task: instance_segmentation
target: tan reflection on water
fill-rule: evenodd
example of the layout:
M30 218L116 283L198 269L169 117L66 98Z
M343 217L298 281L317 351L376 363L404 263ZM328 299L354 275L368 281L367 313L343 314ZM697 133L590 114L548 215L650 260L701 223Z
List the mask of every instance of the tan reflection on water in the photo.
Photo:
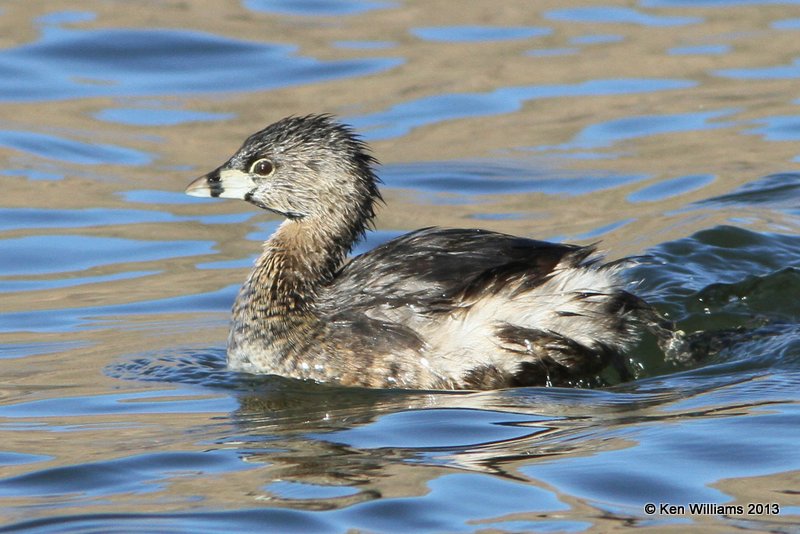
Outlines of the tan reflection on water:
M204 240L214 242L214 254L93 267L85 272L41 276L91 276L143 270L158 271L147 277L1 295L0 313L125 304L219 290L244 279L244 269L197 270L198 263L239 259L257 253L258 243L244 239L269 217L237 202L160 205L127 203L121 193L136 190L181 191L190 178L221 163L249 133L285 115L324 111L350 116L366 115L429 96L492 91L515 86L573 84L596 79L651 78L695 81L695 88L634 94L553 98L527 101L512 113L437 122L399 137L373 143L375 155L386 164L425 161L501 159L538 170L649 175L646 180L573 198L533 193L476 196L474 203L440 205L420 201L416 192L387 189L377 228L397 231L426 225L477 226L534 237L575 236L628 218L636 221L601 236L611 256L640 253L650 246L741 217L759 228L796 223L777 214L751 207L734 213L708 209L683 210L692 202L726 193L769 173L797 169L798 144L766 141L762 136L746 134L760 117L797 114L797 80L740 80L712 75L715 70L791 64L797 55L797 32L773 30L770 23L799 15L786 5L649 10L660 15L691 15L705 18L701 24L661 27L620 24L583 24L545 19L545 11L583 5L579 2L477 1L455 5L450 1L398 2L395 8L342 17L307 18L246 11L239 2L194 1L132 2L22 0L4 3L0 24L0 47L14 47L37 40L42 25L32 22L42 15L65 10L93 11L97 19L72 25L76 28L181 28L248 40L299 45L298 54L325 60L371 57L403 58L403 65L377 74L261 92L131 98L92 98L0 105L2 129L50 134L90 143L114 144L155 155L149 166L77 165L0 147L3 167L64 173L64 180L29 181L21 177L3 176L2 206L63 209L104 208L159 210L182 216L249 212L254 216L242 224L209 225L194 221L7 231L2 237L73 234L145 240ZM104 375L103 367L129 354L191 344L221 347L225 336L225 315L188 313L89 321L89 329L55 333L17 332L0 334L0 344L79 341L89 345L52 354L0 360L0 403L5 405L42 399L168 389L167 385L122 381ZM221 446L214 443L237 430L226 413L134 414L7 419L0 426L2 449L51 456L52 460L3 468L4 477L55 466L107 460L154 451L200 451ZM194 506L229 508L263 505L263 486L287 473L269 453L252 469L221 475L176 477L152 494L120 494L98 503L79 496L56 513L184 510ZM590 125L633 116L689 113L703 110L731 110L718 129L634 138L600 150L608 159L569 159L530 148L568 143ZM415 38L409 30L426 25L491 25L552 27L552 35L529 39L474 43L437 43ZM145 105L234 114L236 119L153 127L100 122L93 117L102 109ZM395 463L370 482L383 495L421 495L436 469ZM628 196L664 179L707 173L717 178L704 188L654 202L631 203ZM718 55L668 55L671 47L728 44L731 51ZM3 499L8 520L31 517L27 507L47 500ZM617 42L575 46L572 38L600 34L619 35ZM338 41L379 41L392 43L387 48L357 49L333 46ZM286 462L316 455L311 443L292 443ZM531 49L577 48L573 55L530 56ZM518 220L475 220L475 214L522 213ZM746 501L749 489L726 481L726 491ZM577 519L595 512L566 496ZM71 432L51 432L50 426L72 426ZM185 497L201 493L203 500L192 504ZM603 447L631 446L623 440ZM536 447L536 436L525 447Z

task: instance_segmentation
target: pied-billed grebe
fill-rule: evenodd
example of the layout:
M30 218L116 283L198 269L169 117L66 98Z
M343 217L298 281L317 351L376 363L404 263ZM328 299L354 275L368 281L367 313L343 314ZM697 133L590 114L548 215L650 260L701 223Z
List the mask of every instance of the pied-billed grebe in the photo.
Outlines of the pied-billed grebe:
M401 236L345 263L345 257L373 220L375 204L381 200L374 168L376 162L363 141L349 128L325 114L285 118L250 136L239 150L222 166L192 182L185 191L191 195L242 199L287 218L269 239L235 302L227 350L229 366L236 370L374 388L459 389L490 389L513 386L586 384L611 363L624 373L624 355L638 339L640 328L654 317L648 305L622 288L621 262L601 263L591 247L543 242L484 230L426 228Z

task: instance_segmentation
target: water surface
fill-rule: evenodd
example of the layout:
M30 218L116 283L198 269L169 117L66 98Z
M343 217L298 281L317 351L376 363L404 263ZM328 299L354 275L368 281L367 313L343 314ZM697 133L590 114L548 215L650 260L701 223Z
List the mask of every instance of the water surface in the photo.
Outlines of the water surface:
M0 12L0 174L4 186L0 207L0 531L249 532L440 531L601 531L625 527L792 531L799 519L800 365L800 103L798 99L800 6L793 1L562 3L556 8L521 2L463 4L403 1L202 1L186 3L28 2L6 4ZM248 134L285 115L332 111L360 130L380 160L386 205L359 253L415 227L430 225L480 227L543 239L598 243L609 257L646 256L630 273L631 285L686 332L713 332L696 338L699 361L672 363L646 338L630 357L636 379L591 390L536 388L477 393L367 391L233 373L225 368L224 348L230 305L256 254L278 220L243 203L188 198L181 192L190 179L221 164ZM649 503L741 505L744 513L647 513Z

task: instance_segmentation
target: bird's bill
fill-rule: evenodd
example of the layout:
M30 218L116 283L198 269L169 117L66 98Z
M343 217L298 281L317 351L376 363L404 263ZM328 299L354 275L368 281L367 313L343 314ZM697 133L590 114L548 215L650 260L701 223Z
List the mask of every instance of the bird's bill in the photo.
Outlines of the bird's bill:
M233 169L217 169L192 181L185 189L185 193L192 196L201 197L214 197L240 199L245 200L247 195L255 189L256 185L247 173Z

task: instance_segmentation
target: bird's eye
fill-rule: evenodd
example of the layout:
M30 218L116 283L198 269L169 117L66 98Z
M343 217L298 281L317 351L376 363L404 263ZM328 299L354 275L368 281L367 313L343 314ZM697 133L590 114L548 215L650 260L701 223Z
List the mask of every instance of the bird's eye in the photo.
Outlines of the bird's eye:
M274 172L274 165L271 160L264 158L256 161L251 165L250 172L262 176L268 176Z

